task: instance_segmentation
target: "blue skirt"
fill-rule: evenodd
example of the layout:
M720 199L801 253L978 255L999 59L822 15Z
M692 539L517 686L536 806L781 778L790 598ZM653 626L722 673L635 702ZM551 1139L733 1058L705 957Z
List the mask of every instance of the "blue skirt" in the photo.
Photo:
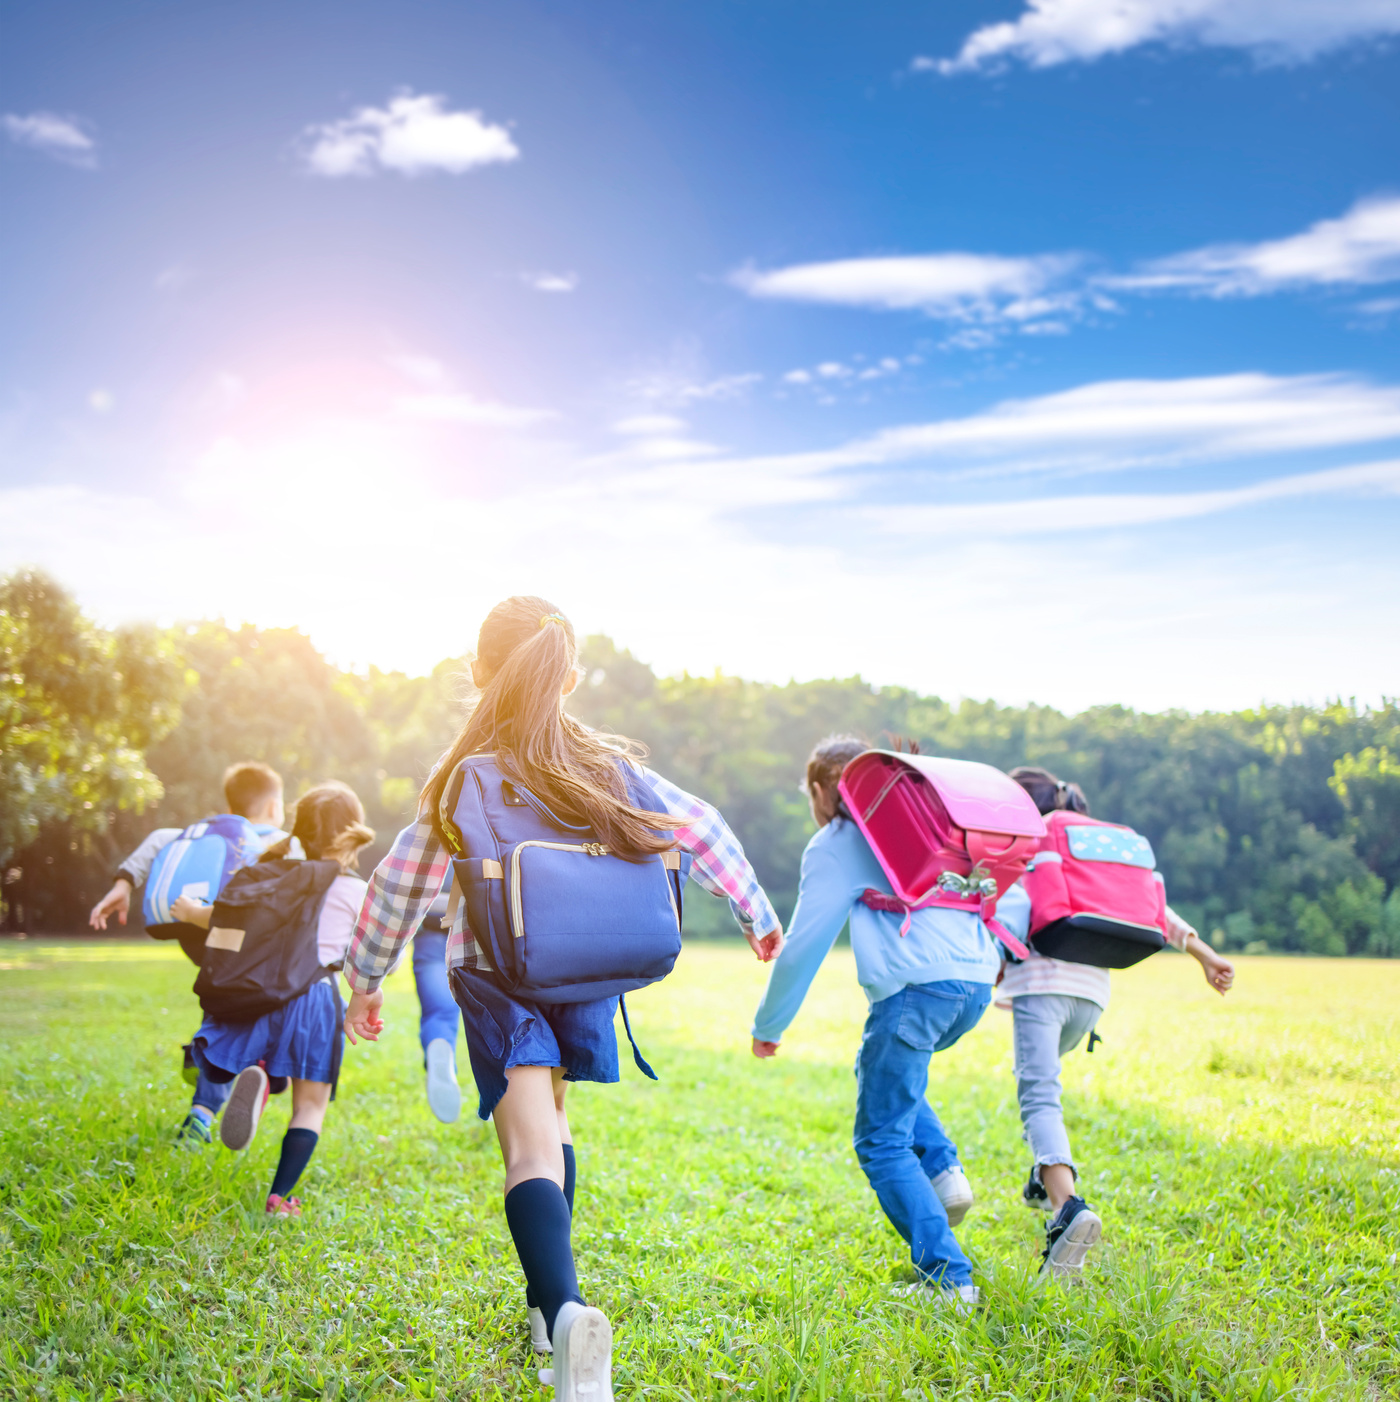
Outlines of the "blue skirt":
M262 1061L269 1077L287 1077L333 1084L338 1071L344 1039L343 1012L337 989L329 979L322 979L301 996L251 1023L230 1024L206 1018L192 1042L192 1054L198 1066L216 1081L224 1080Z
M479 1118L487 1120L507 1088L506 1070L518 1066L563 1067L566 1080L611 1083L619 1081L618 1050L613 1022L619 1002L617 996L582 1003L542 1004L505 991L490 975L460 965L451 970L452 993L462 1012L471 1066L479 1095Z

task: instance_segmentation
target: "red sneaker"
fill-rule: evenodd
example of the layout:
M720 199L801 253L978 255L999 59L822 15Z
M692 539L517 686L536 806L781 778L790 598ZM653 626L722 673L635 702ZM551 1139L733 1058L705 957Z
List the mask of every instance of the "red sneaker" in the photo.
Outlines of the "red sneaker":
M265 1209L266 1215L274 1217L295 1218L301 1216L301 1203L299 1198L295 1197L283 1198L273 1194L268 1197Z
M237 1077L222 1116L220 1135L223 1144L231 1150L240 1151L247 1148L255 1137L261 1116L269 1095L267 1073L258 1065L245 1068Z

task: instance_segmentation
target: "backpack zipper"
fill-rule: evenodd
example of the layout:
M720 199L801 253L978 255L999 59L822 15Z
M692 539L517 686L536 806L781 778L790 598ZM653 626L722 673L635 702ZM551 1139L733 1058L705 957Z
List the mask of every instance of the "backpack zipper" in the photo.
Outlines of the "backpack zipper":
M609 856L607 847L600 843L569 844L540 840L526 840L516 845L511 855L511 892L510 911L513 937L518 940L524 938L523 911L523 901L521 885L521 861L523 850L528 847L579 853L591 856ZM680 921L669 875L663 866L663 874L669 901L679 929Z

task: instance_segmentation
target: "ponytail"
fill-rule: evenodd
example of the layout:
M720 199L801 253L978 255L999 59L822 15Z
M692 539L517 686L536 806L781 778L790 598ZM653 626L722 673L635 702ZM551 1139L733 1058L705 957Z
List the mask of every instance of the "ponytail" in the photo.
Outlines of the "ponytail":
M283 859L289 855L293 841L298 841L309 859L337 861L345 873L357 869L360 849L374 840L375 834L365 823L363 806L355 793L346 784L332 780L315 786L302 795L296 804L291 833L264 851L259 861Z

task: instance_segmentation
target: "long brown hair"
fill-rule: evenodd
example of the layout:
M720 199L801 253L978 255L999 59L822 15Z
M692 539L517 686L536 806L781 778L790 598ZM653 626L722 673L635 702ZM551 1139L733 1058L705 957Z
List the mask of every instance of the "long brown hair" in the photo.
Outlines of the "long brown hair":
M675 847L674 838L665 831L685 822L633 806L621 766L628 757L643 757L645 747L618 736L600 737L563 710L563 695L577 669L577 647L573 626L551 602L537 596L513 596L496 605L482 622L473 672L481 689L459 734L421 791L420 810L442 834L441 802L447 785L460 760L472 754L492 752L503 775L532 792L563 820L587 824L615 855L634 859Z
M1029 793L1042 815L1059 810L1068 810L1087 817L1090 812L1088 801L1078 783L1063 781L1047 770L1032 766L1020 766L1009 771L1009 776Z
M321 783L306 791L297 801L290 836L269 847L258 859L264 861L287 857L293 838L299 841L308 858L315 860L335 860L347 871L357 869L359 850L374 840L375 833L364 822L364 809L356 794L343 782L331 780Z

